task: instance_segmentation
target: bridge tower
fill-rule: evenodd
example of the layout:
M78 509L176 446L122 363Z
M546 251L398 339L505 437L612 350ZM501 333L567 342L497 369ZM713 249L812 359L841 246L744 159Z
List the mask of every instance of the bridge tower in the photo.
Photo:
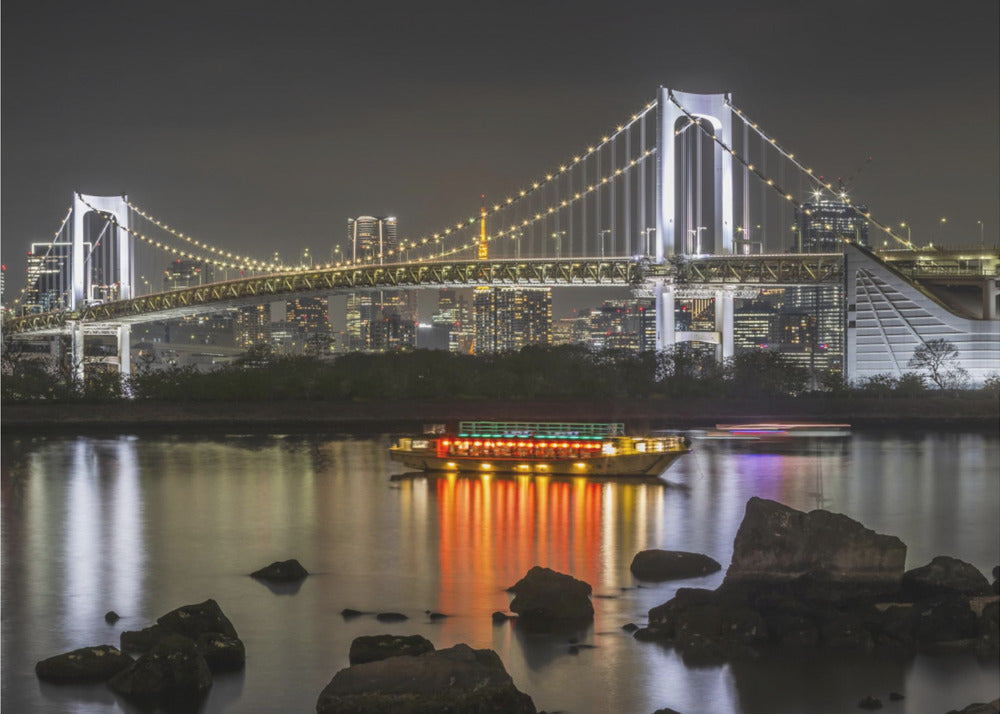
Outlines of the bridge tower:
M709 122L714 129L715 137L727 146L733 147L732 114L729 94L699 94L674 91L661 85L658 98L659 115L656 184L656 229L655 260L659 263L672 256L686 254L686 235L678 217L678 134L685 129L677 125L680 119L690 120L688 115ZM734 211L732 156L713 141L714 192L713 223L714 236L708 248L696 252L711 254L731 254L733 246ZM677 289L671 282L659 281L654 287L657 314L656 331L656 346L658 350L670 349L679 341L675 329L674 312ZM721 361L733 355L733 297L731 291L717 291L715 295L717 354ZM688 177L687 186L700 192L700 188Z
M684 253L686 236L678 223L677 209L678 197L677 165L678 119L687 118L685 113L710 123L714 129L716 137L727 146L733 147L732 124L732 113L729 94L698 94L675 91L665 87L660 87L658 99L659 117L657 159L657 237L655 258L658 263L670 256ZM734 222L734 209L732 155L714 143L714 231L713 248L702 253L732 254Z
M85 247L85 218L87 214L97 211L110 213L118 223L117 234L117 251L113 275L109 276L109 281L118 284L118 299L129 299L133 298L134 272L134 239L131 234L130 215L126 196L93 196L74 192L73 208L71 268L72 282L69 297L69 310L75 310L84 306L89 298L89 290L91 283L91 276L86 267L91 257Z

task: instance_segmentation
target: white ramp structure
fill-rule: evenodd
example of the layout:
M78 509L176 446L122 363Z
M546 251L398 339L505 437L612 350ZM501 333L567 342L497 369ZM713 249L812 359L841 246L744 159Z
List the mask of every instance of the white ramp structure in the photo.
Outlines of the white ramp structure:
M845 378L849 383L856 384L876 375L887 374L896 377L913 370L907 366L916 349L932 340L945 339L958 350L959 366L966 370L973 385L981 385L988 377L1000 374L1000 321L993 319L968 319L954 314L928 293L922 291L903 276L865 250L846 243L846 281L847 319L845 349Z

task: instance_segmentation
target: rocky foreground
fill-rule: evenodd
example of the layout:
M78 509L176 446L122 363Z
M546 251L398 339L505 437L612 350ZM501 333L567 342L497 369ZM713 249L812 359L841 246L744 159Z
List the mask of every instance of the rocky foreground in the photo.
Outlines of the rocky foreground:
M650 610L648 626L633 633L637 639L670 643L688 663L716 662L735 657L755 657L765 648L812 649L909 654L926 649L971 651L984 658L998 657L998 600L996 589L976 567L952 557L940 556L924 566L904 572L906 545L894 536L878 534L846 516L820 510L804 513L772 501L751 497L734 543L734 555L722 585L716 590L680 588L672 600Z

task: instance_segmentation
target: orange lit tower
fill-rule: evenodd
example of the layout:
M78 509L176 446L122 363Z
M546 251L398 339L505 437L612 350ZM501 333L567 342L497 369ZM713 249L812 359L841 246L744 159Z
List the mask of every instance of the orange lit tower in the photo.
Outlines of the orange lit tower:
M483 202L481 208L480 235L478 246L478 260L487 260L488 256L488 248L486 230L486 217L487 215L485 203L485 196L483 193L482 198Z

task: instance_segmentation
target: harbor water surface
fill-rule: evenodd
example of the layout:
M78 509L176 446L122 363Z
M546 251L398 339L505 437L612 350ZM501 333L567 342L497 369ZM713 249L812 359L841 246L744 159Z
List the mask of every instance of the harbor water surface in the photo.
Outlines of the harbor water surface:
M747 499L758 495L807 511L818 507L846 514L878 532L897 535L908 545L907 568L922 565L942 553L971 562L987 574L1000 560L1000 442L995 432L867 432L844 438L759 446L702 440L654 483L495 476L390 479L403 469L386 458L390 435L279 434L129 435L27 437L9 434L3 440L2 514L2 707L9 712L116 712L133 710L103 686L52 686L37 681L34 662L77 647L117 642L122 630L142 628L175 607L214 597L233 622L248 650L245 672L215 678L204 712L310 712L332 675L348 664L349 645L356 636L383 633L424 635L440 649L460 642L497 652L520 689L541 709L583 714L611 712L647 714L666 706L685 713L849 713L866 694L883 698L888 713L937 713L1000 697L998 666L961 653L893 659L873 655L772 657L711 667L688 667L673 649L634 640L621 626L645 623L648 610L668 600L679 587L716 587L722 580ZM512 623L492 624L491 613L509 606L508 588L536 564L571 574L594 586L594 626L572 633L533 636ZM724 566L713 576L660 584L638 583L628 571L634 553L651 547L707 553ZM273 561L295 557L312 573L298 588L271 589L246 574ZM342 609L403 612L406 622L382 624L372 614L344 620ZM113 608L123 619L106 625L104 613ZM595 647L572 652L570 638ZM906 695L901 702L887 702L890 690ZM448 615L432 622L428 610Z

